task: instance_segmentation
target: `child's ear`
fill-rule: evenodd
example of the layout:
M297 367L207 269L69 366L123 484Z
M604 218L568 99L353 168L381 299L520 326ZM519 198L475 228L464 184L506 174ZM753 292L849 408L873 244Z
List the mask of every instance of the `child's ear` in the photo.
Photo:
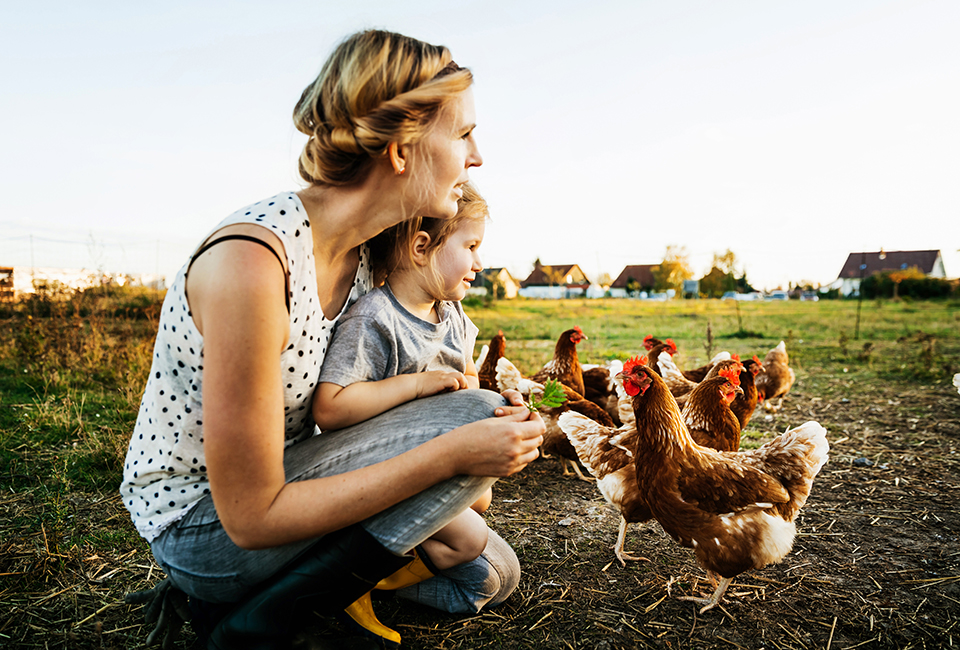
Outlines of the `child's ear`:
M421 266L426 266L428 262L428 257L427 253L431 238L427 232L423 231L418 231L414 238L412 250L413 258L414 262Z

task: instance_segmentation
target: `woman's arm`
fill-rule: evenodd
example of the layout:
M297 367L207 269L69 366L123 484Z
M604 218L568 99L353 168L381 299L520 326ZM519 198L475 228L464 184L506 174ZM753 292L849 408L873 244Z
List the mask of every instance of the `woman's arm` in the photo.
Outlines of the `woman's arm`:
M454 475L506 476L517 472L537 457L544 427L542 420L511 400L514 405L496 409L499 416L464 425L382 463L336 476L286 483L283 467L284 422L280 354L286 345L289 320L284 304L282 272L270 252L250 242L230 241L211 248L192 265L190 281L190 308L204 336L204 361L203 406L205 455L213 499L225 530L239 546L250 549L265 548L316 537L361 521Z
M345 386L327 382L320 383L314 395L312 409L315 423L323 430L335 430L361 422L409 401L443 392L468 388L468 380L462 373L451 371L429 371L418 373L398 375L378 381L358 382Z

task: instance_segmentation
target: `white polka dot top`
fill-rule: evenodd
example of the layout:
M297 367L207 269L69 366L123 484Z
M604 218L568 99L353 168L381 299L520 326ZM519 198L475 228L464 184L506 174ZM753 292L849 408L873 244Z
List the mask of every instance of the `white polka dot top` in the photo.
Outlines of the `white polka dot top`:
M186 513L196 502L209 492L203 449L203 411L201 401L203 381L203 339L193 323L184 291L189 262L177 273L163 303L151 369L126 457L121 494L138 532L149 542ZM277 360L282 365L286 445L292 444L313 435L316 429L311 412L311 401L333 325L339 317L327 321L318 300L312 233L305 209L295 193L284 193L239 210L220 223L212 232L236 223L254 223L270 229L282 242L289 271L290 344ZM361 248L359 269L343 313L356 299L370 290L371 282L366 246Z

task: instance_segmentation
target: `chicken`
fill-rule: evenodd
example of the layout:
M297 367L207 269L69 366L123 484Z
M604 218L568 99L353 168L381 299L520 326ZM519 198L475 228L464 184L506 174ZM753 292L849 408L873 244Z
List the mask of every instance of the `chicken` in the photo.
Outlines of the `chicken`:
M613 548L615 555L624 567L627 560L648 560L644 557L624 551L625 537L629 523L644 523L652 518L651 512L638 488L634 463L637 432L633 422L632 403L625 391L619 375L614 378L617 392L630 407L630 416L623 415L627 422L619 428L604 426L577 413L569 412L559 415L559 425L575 449L581 462L597 480L597 487L607 502L617 509L621 515L617 540Z
M585 390L584 397L600 406L613 418L615 425L620 426L618 410L618 399L614 379L617 374L622 371L623 363L618 359L614 359L601 366L595 366L589 367L582 363L584 386Z
M556 344L553 358L538 371L531 379L542 384L551 379L556 380L583 396L585 392L582 370L577 353L577 344L581 341L587 339L578 325L573 328L565 331L560 335Z
M731 358L731 354L725 350L716 355L706 364L698 368L690 370L681 370L683 376L690 380L698 383L702 381L711 368L717 363L722 360L726 360Z
M670 358L677 353L677 348L672 339L668 339L664 342L658 342L649 348L648 360L647 364L656 372L660 375L660 371L657 362L665 351ZM645 340L644 346L647 345L648 336Z
M635 464L639 492L664 531L683 546L694 549L699 564L711 574L718 574L723 578L710 598L684 597L703 605L701 613L716 606L734 577L749 569L758 569L781 560L791 550L796 531L794 520L809 496L815 476L826 462L829 449L825 429L816 422L811 421L786 432L758 449L736 452L720 452L697 445L690 436L680 411L661 376L639 363L625 363L623 378L625 391L632 397L637 425Z
M744 392L736 396L730 407L740 423L741 431L745 429L751 418L758 403L758 394L755 382L755 377L764 367L755 354L752 359L745 361L739 376L741 388Z
M486 352L481 351L481 356L477 358L476 366L478 369L478 373L480 388L497 392L496 377L496 365L498 360L504 356L505 344L505 337L501 329L497 334L492 338L489 345L483 348Z
M740 442L741 424L730 407L736 396L743 394L737 369L729 368L719 371L718 375L704 379L691 392L681 414L692 438L698 445L720 451L738 451Z
M958 373L954 375L953 380L953 384L958 390L959 393L960 391L960 373Z
M665 381L672 395L678 400L678 404L682 407L686 403L686 398L691 391L696 387L697 383L685 377L672 359L672 355L660 353L656 358L655 364L653 368Z
M679 369L670 357L665 357L661 354L658 364L660 373L680 407L684 407L692 391L698 384L684 377ZM711 368L706 377L716 376L720 370L729 369L735 369L738 373L742 368L738 355L731 355L731 359L721 360Z
M560 415L567 411L573 410L595 421L602 421L608 426L613 427L613 421L604 409L585 399L570 388L560 384L564 390L567 400L562 406L554 408L539 408L540 413L545 425L541 450L545 458L553 454L559 455L564 476L575 475L582 480L593 481L582 473L578 464L578 455L564 433L560 429L557 422ZM542 395L544 388L543 384L524 377L512 362L504 357L497 362L497 386L500 391L514 389L521 393L525 401L530 403L532 395Z
M663 344L664 342L648 334L643 340L643 345L645 349L648 352L652 351L655 346Z
M789 359L784 341L781 341L777 346L768 352L762 364L764 369L756 376L755 382L758 392L758 399L762 400L764 409L769 412L777 412L782 406L783 398L788 392L795 381L795 372L789 365ZM774 398L778 400L775 406L772 402Z

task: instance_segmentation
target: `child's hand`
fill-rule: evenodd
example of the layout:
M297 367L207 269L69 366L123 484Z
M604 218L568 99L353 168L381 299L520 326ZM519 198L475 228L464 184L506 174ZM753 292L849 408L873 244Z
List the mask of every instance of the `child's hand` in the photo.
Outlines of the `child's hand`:
M450 392L468 388L465 374L454 371L428 371L417 374L417 399L444 392Z

